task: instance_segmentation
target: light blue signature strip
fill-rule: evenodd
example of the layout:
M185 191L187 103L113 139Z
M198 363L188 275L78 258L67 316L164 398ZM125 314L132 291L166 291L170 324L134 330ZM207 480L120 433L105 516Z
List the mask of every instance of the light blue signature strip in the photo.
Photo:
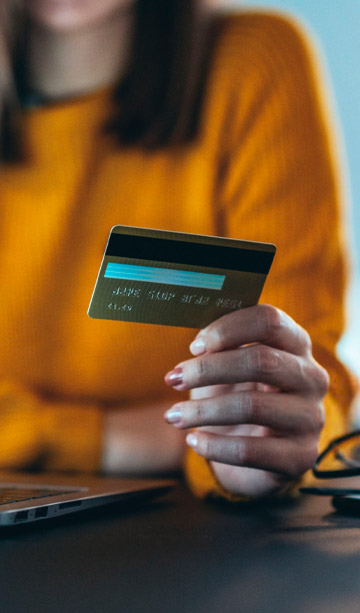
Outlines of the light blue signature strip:
M205 289L221 290L225 279L225 275L220 275L179 270L124 264L108 263L104 276L106 278L139 281L200 288Z

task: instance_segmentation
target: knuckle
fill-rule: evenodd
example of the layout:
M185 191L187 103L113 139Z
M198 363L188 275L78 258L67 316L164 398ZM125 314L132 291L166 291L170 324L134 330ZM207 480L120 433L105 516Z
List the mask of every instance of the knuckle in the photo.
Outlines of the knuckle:
M196 379L200 384L206 383L212 371L212 362L211 357L207 356L204 358L197 358L195 361L195 373Z
M314 435L318 438L325 424L325 410L321 400L306 407L303 413L303 420L301 430L302 433L306 435L306 433Z
M314 429L317 435L319 435L325 425L325 411L323 403L319 402L320 403L317 403L315 407L314 418Z
M246 420L248 413L248 409L247 400L243 394L238 395L229 395L228 400L228 404L225 405L228 414L233 423L235 423L244 416Z
M264 304L265 305L260 305L259 310L262 323L264 329L265 339L270 340L276 338L284 327L284 316L282 312L278 309L272 305Z
M313 378L316 388L319 392L322 398L328 392L329 386L330 381L328 372L321 366L315 362L313 370Z
M216 453L217 451L216 446L216 442L214 438L204 433L204 434L201 435L200 442L202 455L208 459L216 459Z
M319 453L319 449L317 441L316 443L312 445L309 453L308 464L308 465L305 470L310 469L315 463Z
M264 345L255 345L248 348L249 364L249 368L255 375L259 375L271 373L279 369L280 363L278 352L272 348Z
M302 468L301 473L302 473L310 469L314 464L317 458L318 454L318 447L317 442L313 442L315 443L310 444L305 455L304 455Z
M241 466L248 466L252 464L254 460L254 451L251 444L249 440L245 439L239 441L233 442L233 451L232 455L233 455L235 464Z
M218 320L208 329L207 334L207 347L212 351L222 351L226 346L226 331L225 324L222 320Z
M310 335L305 329L300 327L300 332L302 343L306 352L310 355L311 353L312 355L312 340Z
M192 401L190 407L189 415L188 416L188 420L192 422L193 423L201 423L204 416L204 408L201 402Z
M244 393L243 402L243 413L245 420L247 420L251 423L256 423L260 422L264 411L265 404L264 397L263 393L252 392Z
M299 452L293 456L292 461L289 461L288 466L288 473L290 477L294 478L298 477L307 471L311 469L315 462L318 455L318 447L317 442L312 439L305 447L303 444L299 445Z

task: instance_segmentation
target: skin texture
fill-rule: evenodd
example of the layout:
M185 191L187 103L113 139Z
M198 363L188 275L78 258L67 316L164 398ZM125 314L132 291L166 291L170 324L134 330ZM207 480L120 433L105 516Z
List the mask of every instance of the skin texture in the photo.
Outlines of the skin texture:
M165 381L177 390L191 390L191 400L177 404L164 415L167 421L181 430L196 428L187 438L187 443L200 455L209 460L220 483L233 494L259 496L272 494L298 478L311 467L317 456L319 435L324 424L323 398L328 388L328 374L312 357L310 336L286 314L270 305L259 305L226 315L201 331L190 348L197 357L182 363L166 375Z
M27 11L31 18L39 24L46 28L50 29L54 32L59 32L78 33L80 30L91 29L100 25L106 20L116 18L119 14L123 14L134 4L134 0L96 0L25 0L25 6Z

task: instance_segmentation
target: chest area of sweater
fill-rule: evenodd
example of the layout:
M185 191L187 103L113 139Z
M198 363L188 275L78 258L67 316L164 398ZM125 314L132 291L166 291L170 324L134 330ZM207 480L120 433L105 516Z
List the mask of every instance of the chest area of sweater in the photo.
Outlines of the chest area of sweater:
M162 153L126 152L113 153L92 151L73 152L70 147L60 158L50 154L47 158L27 163L22 167L9 169L2 172L0 183L0 198L1 202L0 223L2 232L26 221L28 228L35 226L52 232L54 238L66 227L69 232L73 232L73 225L77 223L93 233L102 228L108 232L114 224L149 226L172 230L192 232L215 232L213 215L214 197L214 167L211 158L196 148L184 153L172 154Z

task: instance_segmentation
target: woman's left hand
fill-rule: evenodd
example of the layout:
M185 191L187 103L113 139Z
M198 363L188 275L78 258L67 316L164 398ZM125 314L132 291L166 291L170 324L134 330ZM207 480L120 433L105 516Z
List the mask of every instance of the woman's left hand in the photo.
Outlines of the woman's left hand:
M167 422L181 429L197 428L187 436L187 443L200 455L210 461L217 480L227 490L238 495L262 496L274 493L298 478L313 465L318 453L318 438L324 423L323 398L328 388L328 373L313 359L311 340L307 332L282 311L270 305L257 305L228 314L217 320L199 333L189 348L196 357L180 364L166 375L165 382L178 390L191 390L191 399L174 405L165 415Z

